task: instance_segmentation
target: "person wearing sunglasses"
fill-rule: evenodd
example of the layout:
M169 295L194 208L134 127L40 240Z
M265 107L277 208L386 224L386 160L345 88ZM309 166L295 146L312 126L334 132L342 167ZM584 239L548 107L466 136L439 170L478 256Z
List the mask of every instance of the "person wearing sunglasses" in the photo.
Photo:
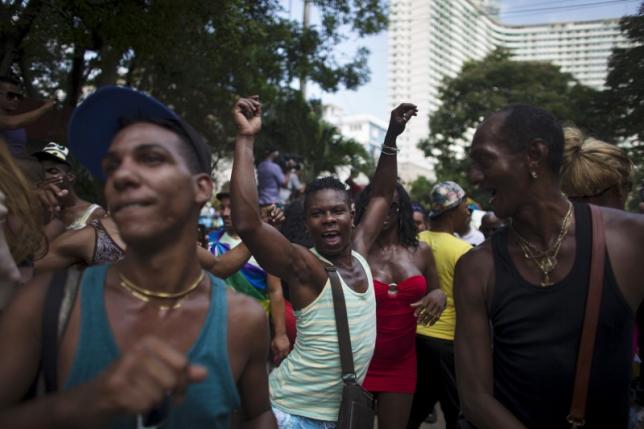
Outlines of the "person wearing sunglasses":
M56 103L52 100L47 100L39 107L23 113L17 113L20 102L23 98L22 92L19 87L19 81L12 77L4 76L0 76L0 136L5 139L13 156L25 155L27 138L24 127L36 121L53 108Z

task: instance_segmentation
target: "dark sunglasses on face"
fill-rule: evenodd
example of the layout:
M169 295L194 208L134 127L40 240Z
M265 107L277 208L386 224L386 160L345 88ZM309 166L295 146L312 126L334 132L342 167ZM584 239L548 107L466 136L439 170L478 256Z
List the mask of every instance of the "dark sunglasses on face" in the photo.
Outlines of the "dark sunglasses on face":
M7 99L11 101L16 100L21 100L23 99L23 95L20 93L15 92L11 91L6 91L4 94Z

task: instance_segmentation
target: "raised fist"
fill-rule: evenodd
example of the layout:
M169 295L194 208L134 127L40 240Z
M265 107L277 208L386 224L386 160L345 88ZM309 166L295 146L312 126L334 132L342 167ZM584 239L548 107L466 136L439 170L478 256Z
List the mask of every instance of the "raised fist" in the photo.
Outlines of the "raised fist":
M397 136L403 132L405 128L407 122L412 116L416 116L418 110L415 104L408 103L402 103L391 112L389 127L389 132L393 133L394 136Z
M250 96L252 97L238 99L232 111L233 118L238 128L238 135L255 136L261 129L261 104L259 101L259 96Z

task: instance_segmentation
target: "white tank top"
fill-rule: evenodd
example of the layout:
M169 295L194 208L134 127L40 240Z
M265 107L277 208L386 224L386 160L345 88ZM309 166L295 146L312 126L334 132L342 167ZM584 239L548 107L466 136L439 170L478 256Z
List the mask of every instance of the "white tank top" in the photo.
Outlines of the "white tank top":
M324 421L337 421L342 391L341 367L330 278L318 297L306 307L295 312L297 332L294 348L285 360L269 376L270 395L273 406L287 413ZM376 305L372 274L369 266L364 258L353 250L352 255L361 265L367 276L368 289L363 293L359 293L347 286L344 280L340 277L345 299L356 375L359 383L363 382L375 348L376 332ZM325 259L312 249L313 253L325 262L330 262Z

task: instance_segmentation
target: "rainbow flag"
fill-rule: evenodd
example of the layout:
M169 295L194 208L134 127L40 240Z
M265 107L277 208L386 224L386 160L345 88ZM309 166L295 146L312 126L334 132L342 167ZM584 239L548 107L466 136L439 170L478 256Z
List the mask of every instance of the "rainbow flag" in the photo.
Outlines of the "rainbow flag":
M252 257L239 271L223 280L228 286L239 292L247 295L257 300L267 312L269 308L268 289L267 291L266 273L257 263ZM208 243L210 252L217 256L221 255L229 251L242 241L229 236L222 243L222 237L226 231L222 228L212 232L208 236Z

